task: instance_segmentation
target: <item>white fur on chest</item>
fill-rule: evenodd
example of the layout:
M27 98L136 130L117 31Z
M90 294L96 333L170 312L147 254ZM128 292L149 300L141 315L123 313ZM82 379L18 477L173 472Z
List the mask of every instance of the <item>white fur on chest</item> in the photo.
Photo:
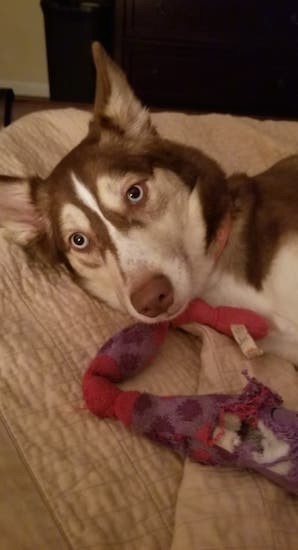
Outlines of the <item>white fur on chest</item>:
M208 284L203 293L203 298L214 306L225 305L248 308L264 316L269 321L271 328L268 336L261 343L264 350L281 356L293 362L298 364L298 240L296 239L281 248L274 259L269 273L264 282L262 290L258 291L232 274L215 269L210 278Z

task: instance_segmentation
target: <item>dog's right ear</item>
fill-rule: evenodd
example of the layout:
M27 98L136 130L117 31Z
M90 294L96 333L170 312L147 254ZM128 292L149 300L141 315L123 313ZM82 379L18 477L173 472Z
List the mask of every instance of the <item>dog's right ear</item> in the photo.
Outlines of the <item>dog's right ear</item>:
M29 243L44 231L44 223L42 217L34 203L33 197L37 187L42 182L37 178L31 178L25 179L17 177L7 176L0 175L0 227L4 227L8 231L11 238L20 244L25 245Z
M99 131L104 128L108 128L128 137L133 137L142 138L157 132L152 125L148 111L142 105L136 97L127 81L126 77L122 71L112 60L98 42L92 43L92 50L93 58L96 69L96 82L95 109L94 119L91 125L91 132Z

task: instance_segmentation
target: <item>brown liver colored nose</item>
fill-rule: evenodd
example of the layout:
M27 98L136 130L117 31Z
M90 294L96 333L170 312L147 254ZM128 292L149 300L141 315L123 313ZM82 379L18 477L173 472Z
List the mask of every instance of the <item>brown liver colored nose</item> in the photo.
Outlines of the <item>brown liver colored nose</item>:
M130 298L132 304L136 311L148 317L154 318L160 314L166 312L173 303L174 297L172 286L168 278L163 275L156 275L143 285L133 292Z

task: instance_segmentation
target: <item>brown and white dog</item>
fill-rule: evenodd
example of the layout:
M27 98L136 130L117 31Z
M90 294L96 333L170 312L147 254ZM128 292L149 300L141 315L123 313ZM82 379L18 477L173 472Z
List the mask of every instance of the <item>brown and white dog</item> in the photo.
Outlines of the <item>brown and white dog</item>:
M0 185L0 222L18 242L32 252L45 255L52 264L65 263L86 289L115 308L121 309L141 321L154 322L172 318L181 312L194 297L202 297L210 303L248 307L265 316L271 324L270 334L263 343L263 348L298 363L298 156L279 162L266 172L254 177L243 174L227 178L216 163L197 150L162 138L152 126L149 115L136 98L119 68L112 62L98 44L93 44L93 53L97 70L97 85L94 117L87 137L62 160L46 180L17 181L4 176Z

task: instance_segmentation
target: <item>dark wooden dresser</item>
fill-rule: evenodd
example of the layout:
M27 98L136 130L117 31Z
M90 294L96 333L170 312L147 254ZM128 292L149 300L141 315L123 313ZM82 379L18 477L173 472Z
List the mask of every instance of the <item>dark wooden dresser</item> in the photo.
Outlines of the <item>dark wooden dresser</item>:
M150 106L208 111L237 112L251 114L291 117L298 117L298 0L116 0L115 57L122 66L139 97Z

